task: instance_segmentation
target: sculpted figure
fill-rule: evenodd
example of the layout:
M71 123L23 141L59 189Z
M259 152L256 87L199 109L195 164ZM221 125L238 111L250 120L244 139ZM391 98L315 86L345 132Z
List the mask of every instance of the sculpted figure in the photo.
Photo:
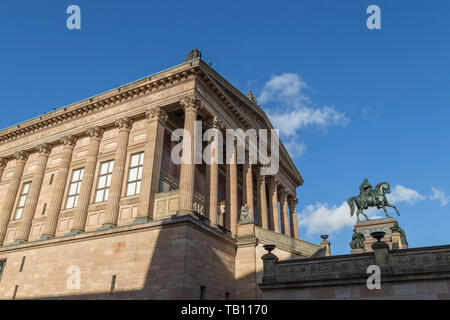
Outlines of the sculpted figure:
M348 204L350 208L350 215L353 216L355 209L355 203L357 208L356 214L357 218L357 222L359 222L359 215L362 214L368 221L369 219L363 211L365 209L376 206L379 209L383 207L386 217L392 218L387 213L386 207L394 208L398 216L400 215L399 212L395 206L389 203L386 197L386 193L390 193L390 188L389 183L385 182L380 183L376 185L375 189L373 191L371 185L368 181L368 179L364 179L364 180L360 187L360 195L355 197L348 198Z
M245 205L241 207L241 212L238 224L252 223L254 220L252 214L249 213L250 209L247 203Z

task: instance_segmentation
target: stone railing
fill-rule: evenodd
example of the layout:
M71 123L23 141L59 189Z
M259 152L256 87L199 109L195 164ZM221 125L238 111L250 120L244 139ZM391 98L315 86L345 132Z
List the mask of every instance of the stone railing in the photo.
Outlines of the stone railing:
M314 254L321 246L304 241L268 230L256 226L255 231L255 236L263 243L267 244L276 243L278 247L285 250L290 251L298 252L310 256Z
M159 193L155 195L154 216L155 219L175 215L178 209L179 195L179 190L175 190L169 192ZM204 200L195 194L193 208L195 212L201 215L205 215L205 207Z
M265 285L272 287L278 284L285 286L288 282L291 286L300 283L302 287L318 285L332 285L365 282L368 276L367 268L372 265L377 265L381 269L382 281L406 280L411 279L423 279L436 277L441 278L450 278L450 245L397 250L390 250L385 243L377 242L372 246L373 252L316 258L281 261L271 251L274 246L265 246L270 251L262 257L264 265L263 280L261 286L263 290Z

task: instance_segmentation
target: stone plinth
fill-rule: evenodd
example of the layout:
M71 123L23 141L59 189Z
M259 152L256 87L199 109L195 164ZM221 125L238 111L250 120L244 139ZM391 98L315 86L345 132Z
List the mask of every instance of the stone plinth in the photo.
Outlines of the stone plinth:
M363 233L365 237L364 245L364 249L352 249L351 252L352 253L372 252L372 244L377 241L377 240L370 236L371 233L377 231L381 231L385 232L385 236L381 240L389 245L389 250L396 249L404 249L408 248L408 244L401 240L401 233L391 228L396 228L397 221L393 218L385 218L381 219L377 219L366 221L362 221L358 222L355 226L355 231Z

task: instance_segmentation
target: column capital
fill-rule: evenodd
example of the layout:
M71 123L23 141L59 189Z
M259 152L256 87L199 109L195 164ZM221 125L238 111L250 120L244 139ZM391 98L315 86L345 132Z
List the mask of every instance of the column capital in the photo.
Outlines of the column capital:
M14 153L14 157L16 160L27 161L29 154L27 151L20 150L22 151L18 151Z
M223 123L218 117L214 116L207 120L207 127L210 128L216 129L218 130L222 130L224 127Z
M193 111L197 112L202 108L201 103L201 101L194 95L192 96L186 96L181 99L180 102L185 112L188 111Z
M282 186L281 185L278 192L280 199L280 200L285 201L287 201L287 196L288 196L286 188Z
M273 178L269 179L269 186L274 189L276 189L280 184L280 180L276 177L271 177Z
M4 158L0 158L0 169L4 169L6 166L8 161L6 161L8 160Z
M127 117L123 117L125 118L121 118L115 121L115 126L119 128L120 129L124 129L131 130L132 126L134 122L134 121Z
M101 128L97 126L98 127L94 127L87 129L87 130L88 135L92 138L90 139L101 139L103 135L104 130Z
M290 195L288 197L288 202L290 205L291 206L295 207L298 203L298 199L294 196Z
M36 148L36 149L39 153L40 154L50 154L50 153L52 149L52 145L51 145L47 143L42 143L44 144L39 144Z
M77 138L75 136L69 135L67 136L65 136L60 139L60 143L66 146L70 146L74 147L77 141Z
M166 111L163 107L159 106L156 106L146 111L146 118L151 121L154 120L158 120L164 123L167 121L168 117L168 115Z

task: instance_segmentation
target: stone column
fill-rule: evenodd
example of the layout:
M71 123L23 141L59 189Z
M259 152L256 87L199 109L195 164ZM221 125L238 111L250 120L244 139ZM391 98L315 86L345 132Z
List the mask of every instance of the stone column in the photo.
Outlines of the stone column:
M261 171L257 176L257 202L258 200L257 207L257 222L260 227L267 230L268 228L267 204L266 187L266 176L262 175L261 176ZM261 170L261 166L260 168L259 172Z
M272 177L274 178L270 179L269 186L269 196L270 202L269 206L270 214L270 220L271 230L278 233L280 232L279 225L278 199L277 188L279 184L279 182L278 178Z
M26 162L28 158L28 153L25 151L20 151L13 154L16 161L13 175L9 184L8 188L0 215L0 245L2 245L5 238L8 225L17 195L18 189L20 185L23 172Z
M127 157L127 151L130 133L133 121L126 117L127 118L122 118L116 121L115 124L119 129L117 140L116 150L113 169L106 208L106 216L102 228L109 228L117 226L120 206L120 201L125 169L125 165Z
M253 188L252 167L252 166L249 162L248 155L246 155L246 159L244 164L243 165L243 187L242 185L243 191L243 202L248 205L250 209L249 211L252 215L253 217L254 213Z
M39 152L39 156L37 164L34 173L22 216L20 226L16 237L14 243L20 243L27 242L30 232L32 224L42 185L48 160L52 147L51 145L45 143L37 146L37 151Z
M158 106L151 109L146 112L147 122L147 126L146 143L144 155L143 174L142 176L138 212L134 222L145 222L153 219L154 202L155 196L159 189L160 175L165 130L164 125L168 118L167 112L162 107Z
M3 158L0 158L0 182L2 179L2 177L7 164L7 160Z
M207 190L208 194L207 199L207 208L209 216L210 224L214 227L218 225L218 191L219 173L218 152L220 151L219 146L219 139L217 135L221 134L219 130L222 128L222 122L216 117L214 117L208 121L208 127L214 129L216 135L212 139L210 144L211 148L210 157L210 164L207 165Z
M287 192L286 190L283 186L280 190L280 202L281 216L280 214L281 222L281 233L285 235L289 235L290 234L289 227L289 216L288 211L287 196Z
M295 239L299 239L298 223L296 210L296 206L298 202L298 199L292 196L289 196L288 199L290 218L290 222L291 236L295 238Z
M65 136L60 141L63 145L63 150L61 160L59 164L59 168L56 177L48 210L46 222L43 233L41 238L44 239L53 238L56 232L59 213L61 209L64 197L64 192L70 168L70 164L72 159L73 151L76 144L77 138L73 136Z
M100 144L103 134L103 130L99 127L95 127L87 130L90 137L90 144L88 153L85 164L81 187L76 210L75 213L74 224L71 233L77 233L84 232L92 190L97 162L97 158Z
M233 237L237 235L237 217L238 213L237 202L237 166L236 149L236 145L232 142L228 141L227 143L233 143L233 151L230 159L227 159L228 163L227 164L226 191L226 209L225 224L225 228L231 231Z
M180 102L184 109L185 115L184 129L186 134L190 134L190 139L183 137L183 153L180 174L179 202L179 206L177 214L180 215L188 214L193 212L194 183L195 175L195 165L194 161L195 153L195 142L194 129L198 111L201 107L200 100L194 97L185 97Z

